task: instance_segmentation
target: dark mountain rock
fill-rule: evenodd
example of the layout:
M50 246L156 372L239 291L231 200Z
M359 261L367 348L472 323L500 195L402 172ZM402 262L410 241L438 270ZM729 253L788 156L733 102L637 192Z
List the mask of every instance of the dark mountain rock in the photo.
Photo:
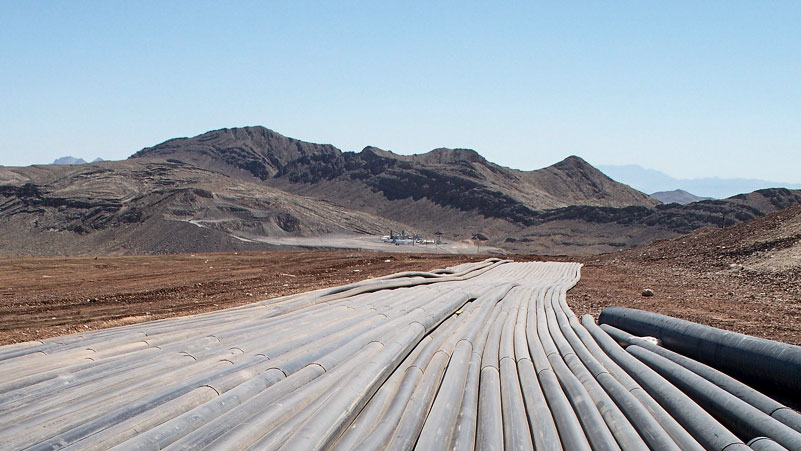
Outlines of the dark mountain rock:
M470 239L478 233L487 238L488 244L522 252L561 253L588 253L612 251L675 236L705 226L732 225L801 202L801 192L781 189L763 190L726 199L696 202L686 205L666 204L611 179L576 155L536 171L519 171L492 163L473 150L440 148L420 155L400 155L370 146L359 152L343 152L331 145L313 144L286 137L260 126L211 131L193 138L178 138L141 150L127 160L70 166L56 165L0 169L0 224L6 232L0 243L4 253L14 253L159 252L244 249L262 246L264 237L312 237L328 234L384 234L389 230L412 230L429 235L437 230L449 241Z
M102 253L149 253L213 251L270 248L258 240L263 237L312 236L334 233L355 234L381 234L390 229L403 229L409 226L308 198L298 196L269 187L258 181L238 179L185 164L142 160L99 163L102 167L90 165L70 166L51 165L22 168L0 168L0 228L6 232L0 236L0 247L3 253L23 253L39 255Z
M193 138L174 139L136 153L132 158L159 158L185 162L232 176L255 176L271 186L290 192L316 198L421 227L444 218L449 209L473 215L476 222L486 218L509 222L513 227L533 225L538 210L576 205L619 207L634 205L653 206L658 202L639 192L612 180L580 158L573 156L551 167L529 172L514 170L491 163L474 150L441 148L419 155L402 155L369 146L358 152L343 152L332 146L308 143L286 137L262 127L216 130ZM408 202L416 203L416 208L408 209Z
M620 208L585 206L574 206L538 212L536 217L539 224L556 220L575 219L596 223L614 223L622 225L640 225L663 228L678 233L688 233L701 227L712 226L730 225L751 220L801 202L801 191L778 188L762 190L724 200L708 200L685 205L675 203L659 205L655 207L632 206Z
M226 166L249 174L263 180L281 173L284 166L290 162L303 157L318 155L337 155L342 153L333 146L309 143L286 137L263 127L244 127L211 131L192 138L179 138L171 139L155 146L143 149L134 154L131 158L162 158L167 157L202 167L213 169L220 169Z

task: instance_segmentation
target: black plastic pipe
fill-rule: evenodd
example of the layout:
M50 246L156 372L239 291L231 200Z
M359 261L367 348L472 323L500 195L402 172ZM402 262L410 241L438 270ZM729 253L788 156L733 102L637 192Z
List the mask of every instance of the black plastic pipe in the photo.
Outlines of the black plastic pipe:
M618 307L608 307L602 312L599 318L600 323L611 325L638 336L652 336L661 340L664 347L712 366L754 386L771 386L782 391L787 397L795 401L801 401L801 347L728 331L666 316L634 309Z
M603 325L602 329L621 342L638 345L672 361L692 371L739 398L795 430L801 433L801 414L735 379L711 367L659 346L649 341L632 335L608 325Z
M801 435L797 432L773 418L689 370L674 362L637 345L631 345L625 349L653 369L690 396L703 407L731 430L747 440L759 436L765 436L792 450L801 450Z
M659 374L620 347L614 340L598 327L587 327L589 331L603 350L619 365L637 381L666 410L706 449L721 451L749 450L744 442L721 424L712 416L679 389L667 381Z

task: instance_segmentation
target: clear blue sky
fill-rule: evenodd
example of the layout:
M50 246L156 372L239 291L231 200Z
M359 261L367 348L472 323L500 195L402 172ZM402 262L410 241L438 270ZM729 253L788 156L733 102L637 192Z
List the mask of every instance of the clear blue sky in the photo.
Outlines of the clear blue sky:
M357 151L369 144L406 154L424 152L437 147L469 147L502 165L534 170L576 153L594 164L638 164L681 177L748 177L801 183L801 1L743 1L519 2L502 6L491 2L232 2L0 1L0 164L19 165L50 162L58 156L121 159L142 148L176 136L191 136L216 128L261 124L286 135Z

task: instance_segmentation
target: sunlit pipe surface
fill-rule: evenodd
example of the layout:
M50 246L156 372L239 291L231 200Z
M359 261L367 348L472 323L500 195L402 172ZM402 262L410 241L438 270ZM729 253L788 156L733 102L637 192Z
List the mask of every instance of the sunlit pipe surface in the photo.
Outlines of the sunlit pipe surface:
M755 437L738 437L708 411L718 408L692 399L664 377L626 351L586 316L580 322L566 304L566 292L579 281L580 265L573 263L520 263L492 259L429 272L410 272L258 302L232 309L0 347L0 448L7 449L356 449L664 449L747 449L743 439L762 450L795 443L770 428L748 431Z

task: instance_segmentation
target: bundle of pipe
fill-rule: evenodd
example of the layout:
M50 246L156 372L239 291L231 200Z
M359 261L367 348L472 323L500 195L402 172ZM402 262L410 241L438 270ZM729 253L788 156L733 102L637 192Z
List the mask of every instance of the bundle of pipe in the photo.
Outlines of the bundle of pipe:
M0 443L7 448L55 449L315 449L661 449L748 449L744 440L757 449L792 445L793 436L776 437L774 425L738 429L717 418L660 374L621 347L587 315L580 321L567 306L565 293L579 280L580 265L571 263L513 263L491 260L427 273L406 273L187 318L167 320L0 348Z
M691 349L693 356L706 354L697 350L716 346L732 334L737 339L735 343L759 343L760 347L771 349L779 348L793 350L794 346L732 333L690 322L652 313L614 307L605 309L600 316L601 329L623 346L628 353L659 374L740 437L749 440L749 445L755 449L801 449L801 416L797 412L720 370L728 367L716 368L657 344L653 340L630 333L608 324L613 323L635 330L651 332L666 345L670 342L676 349ZM673 327L691 332L684 340L692 340L692 344L682 343L682 339ZM707 344L703 342L692 334L717 337ZM769 356L755 360L761 363L767 359L777 359L782 353L771 352ZM725 362L732 357L723 355L707 359L713 362ZM771 376L763 376L762 383L774 383ZM746 368L737 374L753 374L756 372ZM642 324L653 317L655 325ZM788 392L789 397L797 396L799 392ZM782 380L783 374L779 373L775 377ZM785 356L793 356L794 352L786 352Z
M603 310L598 322L622 329L638 336L649 336L658 338L664 347L717 368L742 380L758 386L780 390L794 397L793 401L801 403L801 347L724 330L650 312L620 307L610 307Z

